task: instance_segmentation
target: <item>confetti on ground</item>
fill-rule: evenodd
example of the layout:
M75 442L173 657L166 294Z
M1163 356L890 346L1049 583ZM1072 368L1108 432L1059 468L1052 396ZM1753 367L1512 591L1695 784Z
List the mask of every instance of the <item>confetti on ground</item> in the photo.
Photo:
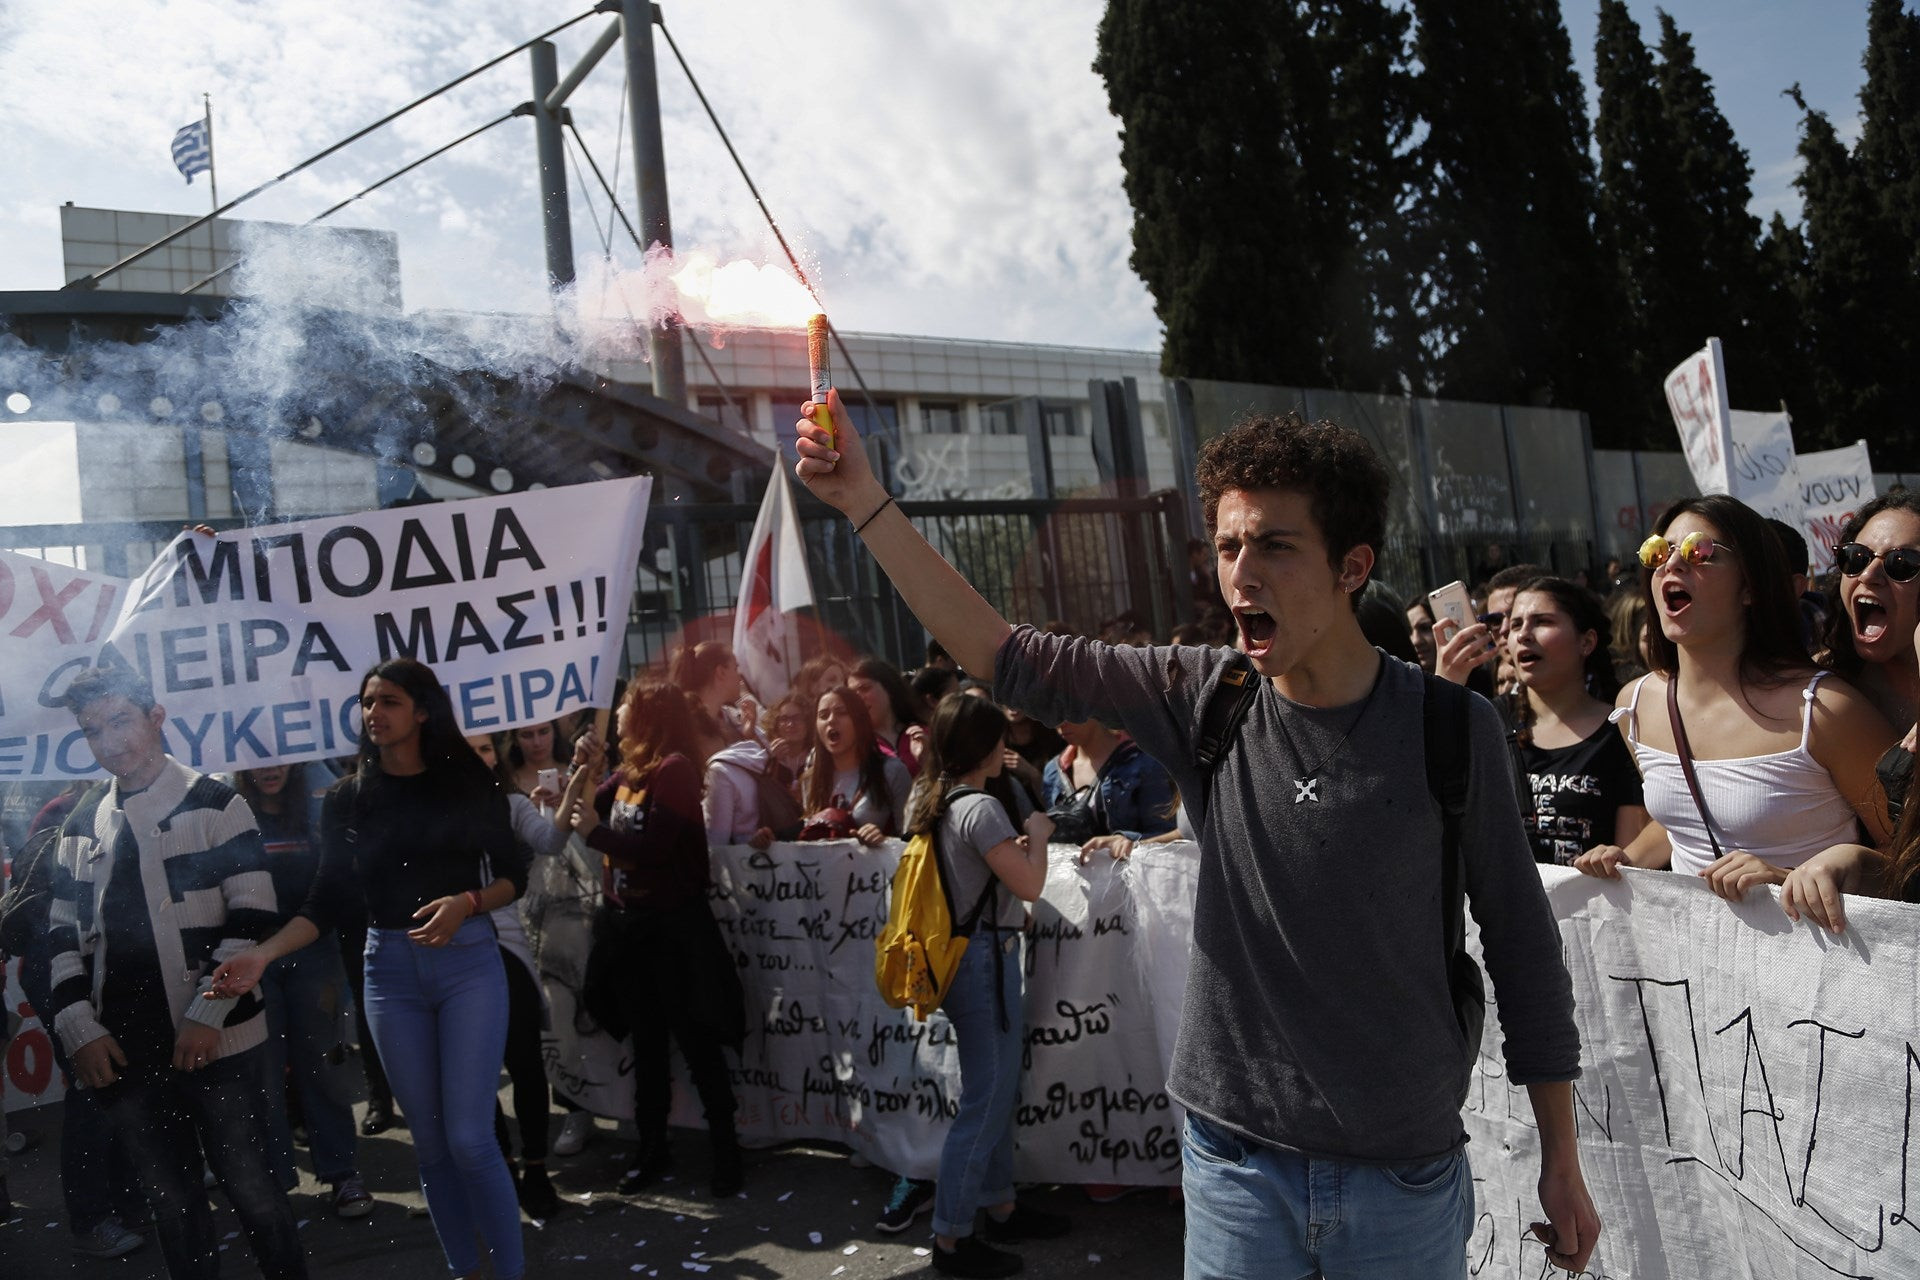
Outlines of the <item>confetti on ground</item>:
M685 1221L685 1215L676 1214L673 1218L673 1222L679 1223Z
M233 1231L226 1234L222 1239L226 1241L232 1241L236 1239L239 1233L237 1231Z
M633 1245L634 1248L643 1248L648 1242L644 1239L636 1240Z
M829 1275L836 1276L846 1272L847 1268L844 1264L836 1267Z
M821 1233L817 1231L810 1232L808 1237L810 1242L815 1245L820 1245L823 1241L823 1237Z
M297 1222L297 1229L303 1229L307 1227L310 1221L307 1219L302 1219Z
M696 1272L704 1273L710 1270L710 1265L698 1262L686 1261L681 1264L684 1269Z
M588 1259L586 1255L573 1255L571 1260L586 1262Z
M858 1250L858 1246L854 1244L848 1244L843 1250L843 1254L849 1256L855 1254Z
M1088 1253L1088 1262L1097 1264L1102 1261L1101 1255L1097 1253Z
M793 1194L794 1193L790 1190L777 1197L778 1202L783 1203L790 1199Z
M634 1273L639 1273L645 1269L642 1264L631 1264L629 1270Z
M924 1247L915 1247L912 1251L914 1255L918 1257L925 1257L930 1256L931 1251Z
M704 1251L690 1251L689 1257L696 1260L704 1257Z

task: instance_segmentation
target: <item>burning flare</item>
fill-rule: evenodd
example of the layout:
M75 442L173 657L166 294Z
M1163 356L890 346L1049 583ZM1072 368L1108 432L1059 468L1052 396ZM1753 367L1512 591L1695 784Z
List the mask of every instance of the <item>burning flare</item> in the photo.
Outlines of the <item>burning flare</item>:
M708 253L696 251L676 260L670 279L678 295L680 314L688 324L743 328L801 328L818 309L807 290L788 272L770 264L762 265L740 259L721 265Z

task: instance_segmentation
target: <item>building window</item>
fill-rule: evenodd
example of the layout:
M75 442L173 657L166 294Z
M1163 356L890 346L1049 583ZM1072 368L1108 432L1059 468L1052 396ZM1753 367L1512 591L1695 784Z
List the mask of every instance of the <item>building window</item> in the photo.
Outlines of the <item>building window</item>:
M987 435L1008 436L1021 434L1016 407L1017 402L999 402L983 406L981 411L985 431Z
M961 434L964 430L963 407L959 403L928 401L923 400L920 405L924 432L931 434Z
M751 412L751 398L745 393L736 393L731 400L715 395L702 395L697 398L698 410L702 415L716 420L724 427L743 434L752 434L752 425L749 416Z
M1049 437L1073 437L1082 434L1076 406L1065 402L1044 402L1041 409L1041 415L1046 433Z

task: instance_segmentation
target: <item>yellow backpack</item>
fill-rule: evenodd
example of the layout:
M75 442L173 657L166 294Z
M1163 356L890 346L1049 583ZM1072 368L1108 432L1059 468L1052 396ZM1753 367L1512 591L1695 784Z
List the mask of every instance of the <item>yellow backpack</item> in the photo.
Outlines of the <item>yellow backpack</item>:
M941 1004L969 943L966 933L976 924L997 884L991 874L980 900L956 933L953 906L943 875L933 832L912 836L901 856L893 875L888 921L876 940L875 968L877 987L890 1008L912 1007L916 1017L924 1020ZM964 795L979 794L977 788L956 787L947 794L942 810Z

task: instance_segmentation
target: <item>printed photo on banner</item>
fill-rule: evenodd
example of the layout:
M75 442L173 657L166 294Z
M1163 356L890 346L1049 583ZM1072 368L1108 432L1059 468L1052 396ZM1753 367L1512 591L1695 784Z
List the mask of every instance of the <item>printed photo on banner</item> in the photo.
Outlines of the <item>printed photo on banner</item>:
M435 668L469 734L510 728L609 703L620 667L651 480L643 477L231 531L214 537L182 532L131 582L0 551L0 780L59 780L97 776L95 761L59 698L75 675L93 666L122 664L146 675L167 715L167 749L190 768L210 772L350 754L358 742L358 681L368 667L391 656L413 656Z

